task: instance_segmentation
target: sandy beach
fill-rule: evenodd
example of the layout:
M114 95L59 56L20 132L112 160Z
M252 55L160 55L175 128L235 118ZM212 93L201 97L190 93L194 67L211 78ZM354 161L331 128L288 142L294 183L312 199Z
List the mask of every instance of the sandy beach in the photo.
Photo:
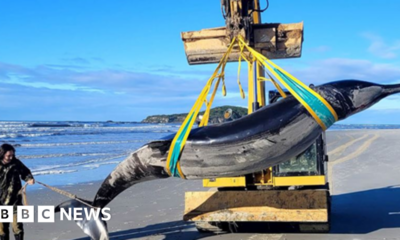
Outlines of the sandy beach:
M400 173L400 130L348 130L344 131L331 131L327 132L328 153L330 158L329 167L329 175L332 195L332 225L330 234L265 233L247 233L212 235L197 232L192 223L182 221L184 198L184 191L207 191L202 186L202 181L186 181L173 178L142 183L134 186L124 192L109 204L112 217L108 224L111 240L142 239L156 240L163 239L171 240L176 239L188 240L195 239L246 239L251 240L278 239L400 239ZM75 222L59 221L57 214L55 223L25 223L25 230L26 240L79 240L90 239L76 226ZM55 205L68 199L63 196L45 189L28 192L29 205ZM83 184L63 186L62 189L87 199L92 199L101 182L92 182Z

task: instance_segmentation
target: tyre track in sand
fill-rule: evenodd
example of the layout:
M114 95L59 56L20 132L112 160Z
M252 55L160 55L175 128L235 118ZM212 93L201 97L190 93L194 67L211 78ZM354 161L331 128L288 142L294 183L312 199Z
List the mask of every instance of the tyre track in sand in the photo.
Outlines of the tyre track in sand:
M370 134L365 134L358 138L354 139L354 137L350 136L347 134L346 134L351 140L352 138L352 140L343 145L340 146L328 152L328 155L333 155L339 153L344 153L342 152L350 146L359 141L363 140L363 139L368 137L369 135Z
M381 136L377 135L379 134L375 134L370 138L363 143L363 144L350 154L337 159L333 161L328 163L328 173L331 192L334 192L334 181L332 181L333 175L333 167L341 163L354 159L367 150L372 143ZM357 142L362 140L371 135L367 134L366 134L358 138L353 140L349 142L344 145L337 148L329 152L328 151L328 155L338 153L343 153L345 149Z

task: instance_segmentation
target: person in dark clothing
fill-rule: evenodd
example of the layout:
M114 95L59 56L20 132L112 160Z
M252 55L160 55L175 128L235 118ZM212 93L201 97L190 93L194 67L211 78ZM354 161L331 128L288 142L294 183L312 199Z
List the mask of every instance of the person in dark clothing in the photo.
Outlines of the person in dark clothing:
M13 232L16 240L23 240L24 233L23 228L23 224L17 222L17 206L23 205L22 202L22 196L18 193L22 187L21 180L22 179L29 184L34 184L35 182L30 170L19 160L15 156L15 149L12 145L8 144L2 144L0 148L0 204L8 206L14 206L14 213L12 227ZM9 240L9 223L0 223L0 240Z

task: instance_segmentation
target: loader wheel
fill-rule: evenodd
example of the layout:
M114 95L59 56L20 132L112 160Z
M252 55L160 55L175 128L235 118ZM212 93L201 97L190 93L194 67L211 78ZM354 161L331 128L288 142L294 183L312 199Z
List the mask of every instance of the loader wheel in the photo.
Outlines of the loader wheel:
M202 233L213 233L218 234L227 233L226 228L224 228L222 223L218 222L195 222L195 226L198 231Z

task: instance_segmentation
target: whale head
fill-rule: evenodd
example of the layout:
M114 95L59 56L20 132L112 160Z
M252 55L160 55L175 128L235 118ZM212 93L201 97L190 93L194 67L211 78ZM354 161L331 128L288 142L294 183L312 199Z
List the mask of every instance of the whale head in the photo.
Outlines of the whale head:
M382 85L365 81L353 80L343 80L341 81L333 82L318 86L313 89L329 102L336 112L340 121L354 114L362 111L370 107L382 99L393 94L400 93L400 84L388 85Z

